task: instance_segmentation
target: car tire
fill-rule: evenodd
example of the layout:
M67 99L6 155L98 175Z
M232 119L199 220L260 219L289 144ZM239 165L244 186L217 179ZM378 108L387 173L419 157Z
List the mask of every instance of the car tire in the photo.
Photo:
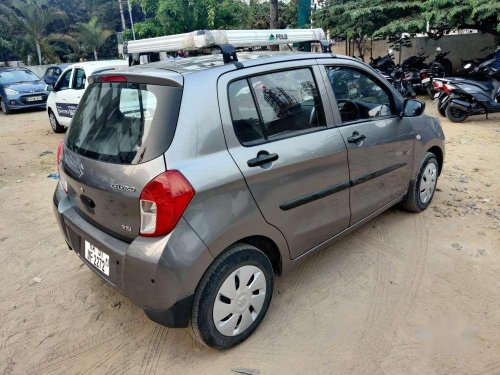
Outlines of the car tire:
M65 127L61 126L57 120L57 119L55 115L51 109L50 108L48 112L49 120L52 130L56 133L62 133L65 131Z
M465 121L468 117L469 115L465 112L459 109L449 105L446 108L446 117L451 121L455 123L461 123Z
M235 244L213 262L202 278L195 293L190 324L192 333L196 340L206 346L217 349L227 349L239 344L250 336L260 324L266 314L272 298L274 279L272 266L268 257L256 247L245 244Z
M439 174L439 165L435 156L433 153L427 152L420 166L419 171L415 180L411 182L406 198L402 203L402 207L408 211L417 213L426 209L430 204L433 198Z
M7 115L11 113L11 110L8 108L3 99L0 98L0 107L2 111L5 115Z

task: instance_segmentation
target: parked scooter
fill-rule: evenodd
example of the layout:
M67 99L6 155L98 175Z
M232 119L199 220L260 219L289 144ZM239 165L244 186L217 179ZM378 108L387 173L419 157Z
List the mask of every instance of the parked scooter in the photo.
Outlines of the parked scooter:
M370 66L384 74L388 75L394 70L396 66L393 60L394 60L394 52L392 49L388 49L388 54L382 57L378 57L374 59L372 58L370 62Z
M446 56L451 52L442 52L442 49L440 47L436 47L436 52L432 61L429 65L429 70L430 74L434 77L446 77L451 75L452 71L452 64L450 60Z
M391 76L393 85L400 94L405 98L415 98L416 94L415 90L411 81L411 73L405 72L400 68L396 68L396 69L392 71Z
M465 121L469 116L474 115L486 114L487 118L489 113L493 113L500 112L500 80L493 78L499 71L490 66L494 61L494 59L483 62L476 69L485 71L490 77L489 81L466 80L455 81L444 84L445 91L448 91L449 102L446 108L446 115L452 122L459 123Z

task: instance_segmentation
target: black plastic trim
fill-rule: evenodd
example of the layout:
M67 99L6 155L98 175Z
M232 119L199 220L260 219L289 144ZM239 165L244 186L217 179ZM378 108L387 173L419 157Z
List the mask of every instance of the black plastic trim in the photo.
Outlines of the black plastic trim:
M286 202L279 206L282 210L286 211L311 202L325 197L336 193L346 189L351 186L350 180L321 190L320 190L310 194L305 195L287 202Z
M311 202L325 197L339 192L346 189L357 185L367 181L374 178L379 177L386 174L403 167L407 165L406 161L405 163L400 163L387 167L375 172L368 174L362 176L354 180L350 180L336 185L331 186L321 190L296 198L280 205L280 207L282 210L286 211Z
M157 323L170 328L184 328L188 327L191 314L194 295L191 295L177 302L171 307L167 310L163 311L150 310L145 308L144 311L148 318Z
M407 165L406 161L403 163L399 163L382 169L375 172L371 173L361 176L354 180L351 180L351 186L354 186L362 183L374 178L379 177L385 174L386 174L403 167Z

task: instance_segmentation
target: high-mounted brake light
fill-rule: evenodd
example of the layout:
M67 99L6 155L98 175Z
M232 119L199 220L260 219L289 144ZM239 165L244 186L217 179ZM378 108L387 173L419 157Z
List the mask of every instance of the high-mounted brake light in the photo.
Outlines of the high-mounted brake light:
M180 172L172 169L157 176L146 185L140 195L140 209L141 219L140 234L144 236L148 236L152 237L164 235L169 233L174 229L194 195L195 191L190 184Z
M127 82L127 80L126 76L120 75L111 75L107 76L101 76L100 78L101 82Z

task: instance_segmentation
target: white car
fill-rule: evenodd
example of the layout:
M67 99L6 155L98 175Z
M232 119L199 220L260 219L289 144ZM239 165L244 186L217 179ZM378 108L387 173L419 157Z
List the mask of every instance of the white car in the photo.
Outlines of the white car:
M54 87L48 86L50 93L47 102L47 113L49 117L50 124L54 132L59 133L63 132L70 124L77 107L81 99L86 87L87 77L94 73L114 69L128 65L128 60L110 60L106 61L101 61L85 62L73 64L67 67L60 76Z

